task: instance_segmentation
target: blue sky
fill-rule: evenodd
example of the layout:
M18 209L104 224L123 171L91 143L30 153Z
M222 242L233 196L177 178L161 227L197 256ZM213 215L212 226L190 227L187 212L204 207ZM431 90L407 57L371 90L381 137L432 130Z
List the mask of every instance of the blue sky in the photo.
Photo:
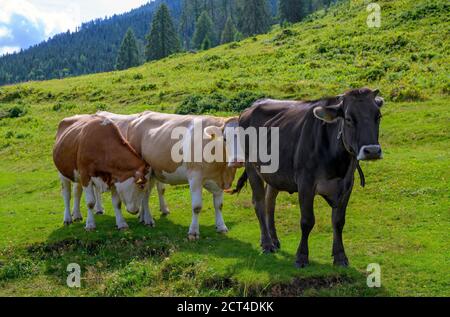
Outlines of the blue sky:
M65 32L69 30L73 31L78 26L82 23L97 18L125 12L137 7L150 1L148 0L73 0L69 1L65 0L0 0L0 56L7 53L15 52L41 42L58 33Z

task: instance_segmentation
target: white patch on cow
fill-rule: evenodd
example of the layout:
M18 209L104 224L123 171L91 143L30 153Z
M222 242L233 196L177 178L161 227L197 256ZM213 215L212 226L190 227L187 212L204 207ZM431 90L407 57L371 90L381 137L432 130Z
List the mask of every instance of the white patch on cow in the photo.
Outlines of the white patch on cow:
M102 178L98 177L92 177L91 179L96 189L96 192L100 194L109 191L109 187L108 184L105 183Z
M203 183L202 176L201 172L197 171L191 171L188 176L190 188L192 209L192 220L189 231L188 236L190 240L194 240L199 239L200 232L199 231L199 215L201 211L202 207L202 187Z
M132 177L123 182L119 182L115 183L115 186L122 202L124 202L126 206L128 212L132 214L138 214L144 195L144 190L142 190L137 186L133 177Z
M79 183L74 183L73 186L73 191L74 201L73 212L72 212L74 220L77 221L82 220L82 217L80 207L81 198L83 190L81 184Z
M113 123L112 122L110 119L106 118L101 122L102 127L103 126L105 126Z
M62 186L62 195L63 197L65 210L64 211L64 225L68 225L72 223L72 217L70 211L71 188L71 181L60 173L59 174Z
M90 182L88 186L83 188L83 189L85 193L85 198L88 209L88 214L85 227L87 231L95 230L96 226L92 207L95 206L95 200L94 187L92 182Z
M186 164L184 164L177 168L177 169L174 173L170 173L162 172L162 176L164 183L172 185L180 185L188 183L188 170Z
M82 180L81 179L80 174L78 170L74 170L73 175L74 173L74 181L78 183Z
M167 203L164 196L165 190L165 186L163 183L159 182L156 183L158 194L159 199L160 211L164 214L162 215L167 215L170 213L168 208Z
M121 230L128 229L128 225L123 217L121 210L121 203L120 198L116 190L113 188L111 192L112 192L112 203L114 210L116 218L116 225L119 230Z
M215 220L216 228L217 232L221 233L225 233L228 232L228 228L227 228L223 219L222 213L223 199L224 195L223 191L216 183L211 181L207 181L204 186L207 190L213 194L213 198L215 213Z
M155 222L152 216L149 204L149 199L151 192L151 191L154 186L154 180L152 180L148 188L144 193L141 209L139 217L139 221L147 226L154 227L155 223Z

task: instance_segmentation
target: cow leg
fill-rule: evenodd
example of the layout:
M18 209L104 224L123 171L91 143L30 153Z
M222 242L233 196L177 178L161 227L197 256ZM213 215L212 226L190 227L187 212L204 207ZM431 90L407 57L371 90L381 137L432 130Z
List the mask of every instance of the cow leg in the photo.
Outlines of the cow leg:
M72 215L73 215L73 220L74 222L78 222L83 220L83 218L81 214L80 206L81 198L83 190L81 184L79 183L74 183L73 189L74 199L74 203Z
M315 224L315 220L313 207L314 201L314 195L313 186L306 184L299 186L299 200L301 212L301 222L300 220L302 235L300 244L297 251L297 255L296 266L300 268L306 267L309 263L309 256L308 241L309 235L313 228Z
M188 177L190 188L192 208L192 220L189 231L188 236L189 241L198 240L200 236L199 227L199 216L202 209L202 176L200 172L195 171L190 173Z
M254 167L250 164L246 164L246 170L251 185L252 191L252 200L258 220L260 225L261 235L261 246L264 253L269 253L275 251L275 247L272 242L268 229L265 213L265 194L264 183L260 176L257 173Z
M96 229L96 227L93 210L95 206L95 195L94 190L95 190L93 185L91 181L87 187L83 187L83 189L85 193L85 198L88 211L88 212L85 229L88 231L92 231Z
M349 263L348 259L345 253L342 236L343 229L345 224L346 210L347 206L350 196L351 190L344 195L338 204L338 207L332 209L332 214L333 236L333 245L332 252L334 259L334 265L348 267Z
M64 216L64 225L68 225L72 224L72 217L70 211L71 190L71 181L62 175L60 173L60 178L62 186L62 194L64 202L64 209L65 207Z
M273 244L275 248L280 249L280 243L278 238L277 235L275 224L275 218L274 216L276 203L276 199L278 195L279 191L271 186L267 184L266 191L266 198L267 218L267 222L270 236L271 236Z
M155 226L155 222L152 216L149 205L149 200L151 193L152 190L155 184L155 180L151 178L148 190L144 193L141 210L139 217L139 222L145 224L146 226L153 227Z
M123 217L121 209L121 200L114 186L113 185L111 189L112 199L112 204L114 209L116 220L116 225L119 230L125 230L129 228L124 218Z
M164 194L165 194L165 186L163 183L159 182L156 183L158 193L160 209L161 213L162 211L163 216L166 216L170 214L170 212L167 206L167 205Z
M96 200L95 205L95 212L97 215L101 215L105 214L104 209L102 205L102 194L101 190L96 187L94 188L95 200Z
M224 222L222 214L223 202L224 194L222 189L214 183L207 182L204 187L213 195L213 200L215 211L215 219L216 231L219 233L227 233L228 229Z

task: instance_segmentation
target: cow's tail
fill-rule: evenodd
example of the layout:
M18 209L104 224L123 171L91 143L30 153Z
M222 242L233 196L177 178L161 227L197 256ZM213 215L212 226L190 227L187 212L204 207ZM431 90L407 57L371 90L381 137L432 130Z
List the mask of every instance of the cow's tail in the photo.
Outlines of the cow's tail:
M236 187L234 190L230 191L230 194L236 194L240 193L243 188L247 182L248 180L248 176L246 171L244 171L244 172L238 180Z

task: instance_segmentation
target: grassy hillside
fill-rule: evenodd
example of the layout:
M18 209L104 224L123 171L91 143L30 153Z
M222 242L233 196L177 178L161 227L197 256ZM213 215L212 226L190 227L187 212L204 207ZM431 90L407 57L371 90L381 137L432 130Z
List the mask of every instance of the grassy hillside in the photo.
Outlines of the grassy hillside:
M380 29L366 27L366 1L350 1L315 15L310 20L285 29L275 28L271 33L196 54L186 53L130 70L54 81L38 82L0 88L0 295L348 295L387 295L391 296L432 295L449 296L450 210L450 116L448 111L450 86L449 32L448 1L378 1L382 9L382 24ZM383 161L363 164L368 184L364 190L356 186L349 205L344 240L351 267L342 270L332 266L331 249L332 237L331 212L322 199L316 201L316 225L311 235L310 246L312 265L303 271L294 268L295 253L299 240L299 212L296 195L281 194L278 200L277 222L283 250L273 255L261 255L259 249L259 228L252 208L249 187L238 197L227 196L224 205L224 219L231 231L225 237L215 233L212 201L206 193L205 209L201 217L201 240L194 243L187 242L186 235L190 221L189 194L186 186L168 188L167 198L172 214L167 218L159 217L156 196L151 201L157 225L154 229L143 228L131 214L126 216L131 229L126 232L116 232L110 200L105 196L107 215L97 218L98 231L86 234L81 223L67 228L62 227L63 204L59 191L60 185L50 156L58 120L77 113L92 113L99 109L122 113L133 113L149 109L163 112L190 111L227 115L236 114L258 96L305 99L339 94L350 88L363 86L380 88L387 101L381 128L381 143L386 154ZM83 277L81 290L66 288L66 265L74 262L81 265ZM382 271L382 289L369 289L366 285L366 268L369 263L380 263Z

